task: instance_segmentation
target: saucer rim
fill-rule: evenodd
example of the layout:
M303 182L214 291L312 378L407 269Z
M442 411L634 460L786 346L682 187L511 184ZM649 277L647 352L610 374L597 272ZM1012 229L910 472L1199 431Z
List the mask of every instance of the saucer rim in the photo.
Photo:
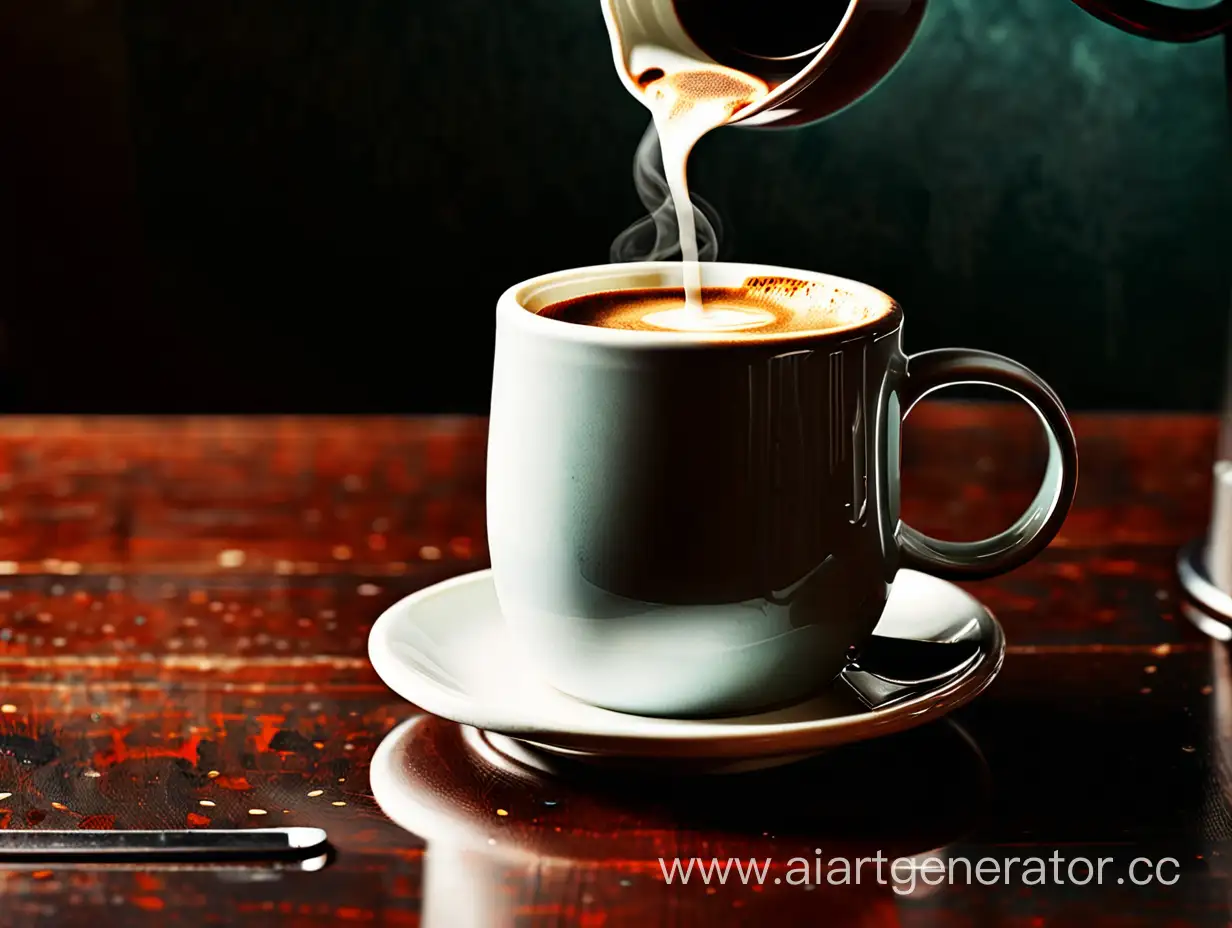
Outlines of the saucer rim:
M994 614L967 591L943 579L921 574L931 581L947 585L967 599L979 610L981 628L987 633L986 656L964 674L944 684L885 707L837 717L786 722L755 722L761 713L744 716L743 722L637 716L589 705L556 690L561 699L571 701L609 724L590 724L581 729L513 717L464 696L458 696L402 662L389 645L394 630L421 602L448 594L455 588L492 581L492 569L488 568L459 575L414 592L385 609L373 625L368 638L368 654L374 670L388 687L421 710L450 720L516 738L601 755L617 756L744 757L781 755L879 737L918 726L953 711L981 694L998 675L1005 657L1005 635Z

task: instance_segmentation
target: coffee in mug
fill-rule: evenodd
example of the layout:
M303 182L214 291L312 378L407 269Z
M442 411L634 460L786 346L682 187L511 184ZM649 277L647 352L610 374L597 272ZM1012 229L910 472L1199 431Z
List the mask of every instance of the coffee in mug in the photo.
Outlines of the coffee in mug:
M832 288L784 277L752 277L739 287L707 287L702 289L703 313L690 308L684 290L670 288L600 292L581 296L545 307L538 315L570 323L628 330L711 333L718 332L742 332L763 335L825 330L866 321L878 313L889 313L893 303L874 304Z

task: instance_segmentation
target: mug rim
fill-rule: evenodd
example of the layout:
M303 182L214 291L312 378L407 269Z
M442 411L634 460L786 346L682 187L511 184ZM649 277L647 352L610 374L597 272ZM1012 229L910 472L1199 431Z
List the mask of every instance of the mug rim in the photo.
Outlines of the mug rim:
M684 332L617 329L574 323L543 316L527 305L534 295L550 287L566 284L600 284L604 281L640 274L681 274L682 261L611 263L549 272L523 281L508 288L497 300L497 326L508 325L545 337L585 344L618 347L724 347L819 341L832 339L847 340L884 334L898 330L904 320L901 305L887 293L869 284L827 273L780 266L741 262L701 262L703 268L723 269L737 277L782 277L820 283L866 295L870 302L885 301L886 312L860 322L821 329L759 333L752 331ZM632 288L626 285L583 290L585 294Z

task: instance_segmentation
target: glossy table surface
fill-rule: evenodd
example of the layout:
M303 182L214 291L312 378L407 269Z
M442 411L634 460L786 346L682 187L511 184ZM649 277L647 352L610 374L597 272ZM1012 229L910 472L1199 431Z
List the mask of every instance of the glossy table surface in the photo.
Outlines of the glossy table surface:
M417 711L382 686L365 659L366 632L385 605L434 581L484 566L484 421L468 419L8 419L0 426L0 826L11 828L191 828L314 825L327 829L336 853L325 869L0 869L0 926L147 924L518 926L870 925L1227 924L1232 886L1232 689L1225 654L1181 617L1173 568L1176 548L1205 528L1216 422L1186 416L1076 416L1082 467L1076 506L1059 537L1039 559L1005 578L967 585L1003 622L1010 646L1002 676L951 720L770 772L679 781L624 777L566 781L512 774L475 755L458 726L425 716L414 723L405 761L420 773L428 834L410 834L387 819L369 791L368 766L378 744ZM926 404L913 414L904 439L904 518L940 537L974 537L1006 526L1031 497L1042 468L1043 440L1027 414L1004 406ZM658 858L772 859L762 885L665 881ZM846 882L831 862L878 855L932 867L911 886L878 883L872 862ZM953 863L984 858L1003 868L987 886ZM1102 885L1069 863L1106 858ZM800 857L822 877L801 886ZM938 866L959 878L933 886ZM1025 861L1045 860L1043 883ZM1006 882L1006 859L1021 859Z

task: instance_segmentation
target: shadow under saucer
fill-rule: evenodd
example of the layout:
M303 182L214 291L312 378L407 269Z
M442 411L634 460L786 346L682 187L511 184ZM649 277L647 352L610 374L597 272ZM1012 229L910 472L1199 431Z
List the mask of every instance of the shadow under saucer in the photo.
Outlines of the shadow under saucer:
M370 777L376 801L392 820L430 842L444 840L501 856L572 861L655 858L688 854L701 842L709 848L708 855L781 853L785 842L877 849L891 856L911 856L952 842L973 828L990 793L991 775L978 747L958 724L948 720L880 739L849 745L788 766L721 777L695 777L672 770L665 775L557 761L553 771L493 748L483 732L424 714L408 720L390 733L374 754Z
M837 859L880 858L912 864L962 838L978 824L991 794L991 776L981 751L961 727L948 719L892 736L841 747L789 766L719 777L682 775L673 766L665 776L587 764L561 767L569 775L554 775L494 749L477 730L423 714L393 729L374 754L369 777L377 803L392 820L426 841L422 925L426 928L498 928L518 924L527 911L593 915L596 923L619 911L622 924L655 924L670 910L673 924L715 924L729 918L736 902L748 924L796 924L825 910L828 921L871 927L898 922L897 909L905 895L926 896L933 888L913 880L908 894L901 885L868 879L835 887L820 870ZM666 879L673 860L763 860L769 867L756 887L733 885L726 896L708 883L684 886ZM807 866L809 884L793 883L790 868Z

